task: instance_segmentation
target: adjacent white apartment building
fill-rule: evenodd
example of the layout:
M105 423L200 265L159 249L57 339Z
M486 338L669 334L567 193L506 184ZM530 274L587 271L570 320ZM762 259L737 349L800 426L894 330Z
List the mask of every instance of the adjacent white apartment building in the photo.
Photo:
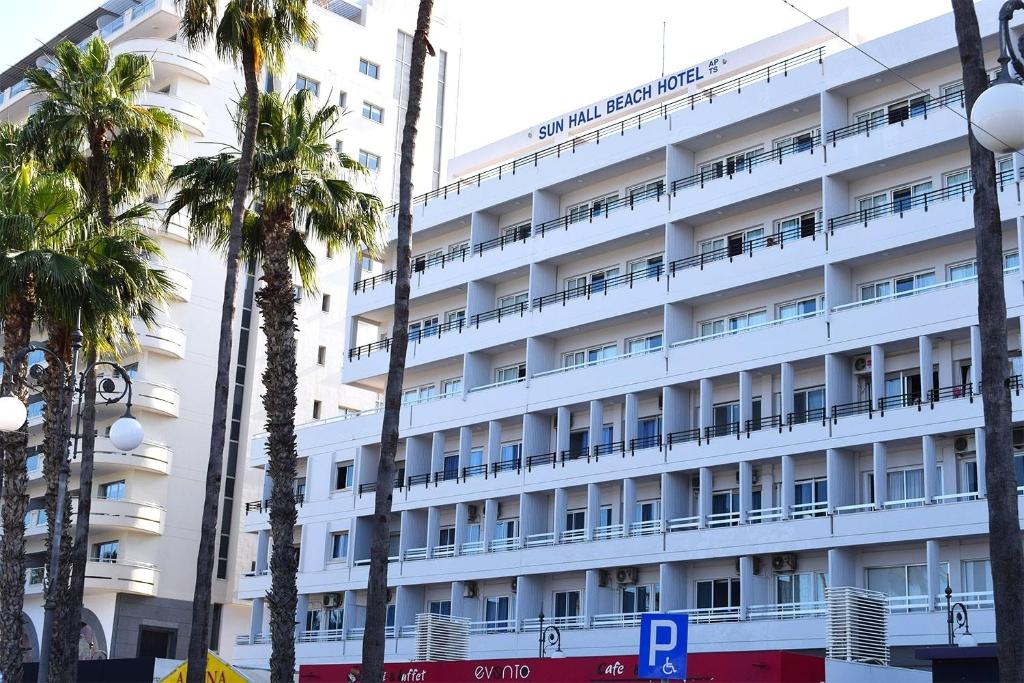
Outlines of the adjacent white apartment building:
M220 255L190 244L186 220L167 225L152 224L165 257L153 266L165 270L178 286L174 300L151 331L139 326L141 350L121 361L133 376L135 411L146 431L146 442L134 453L117 453L102 431L119 413L113 407L105 413L97 446L86 598L84 645L94 656L129 657L140 655L184 657L189 637L195 562L206 472L224 268ZM309 8L321 34L315 45L293 45L283 75L264 81L264 88L312 88L323 102L337 102L348 109L335 146L372 169L366 184L388 202L392 199L397 151L417 4L401 0L314 0ZM179 11L174 0L109 0L0 75L0 118L22 122L37 99L22 78L25 67L46 64L46 55L62 38L81 43L97 33L112 44L114 54L133 52L151 57L155 75L143 103L170 111L182 124L183 134L174 144L171 163L218 151L236 142L231 118L242 84L234 66L217 60L212 49L193 51L178 39ZM230 657L234 634L248 623L248 605L235 601L238 557L252 556L254 540L240 535L245 445L250 439L250 422L262 424L260 399L263 341L253 297L259 274L250 268L241 281L224 489L215 569L213 648ZM341 385L346 293L350 286L351 254L328 254L320 247L318 291L299 291L299 420L325 418L375 405L374 392ZM436 19L432 38L439 54L428 66L416 188L435 188L452 148L458 67L457 32L449 28L443 15ZM35 659L41 618L45 525L41 457L29 454L31 510L27 518L29 565L26 578L26 659ZM31 444L40 442L40 404L30 409Z
M891 71L811 24L695 65L540 125L451 162L458 180L419 199L414 211L414 266L408 363L393 519L388 658L413 659L415 615L430 612L468 618L472 658L535 656L539 614L561 628L561 648L568 656L636 653L641 612L688 611L691 651L826 648L824 587L857 586L887 593L895 661L914 658L904 647L946 642L945 586L971 608L971 630L985 643L994 638L988 549L971 190L961 75L950 14L859 44ZM307 484L293 543L300 555L299 661L304 664L359 661L382 414L372 413L311 423L299 430L300 467ZM391 314L393 248L377 270L353 269L344 381L378 392L386 381ZM1020 387L1022 288L1018 249L1022 211L1018 161L1007 156L998 165L1013 372ZM259 538L256 567L239 582L239 596L254 604L250 629L237 635L236 663L267 660L268 517L255 507L244 518L245 530ZM977 4L989 63L995 67L997 1ZM853 41L845 12L822 20ZM265 468L263 441L254 438L250 466ZM1024 404L1014 390L1015 418L1024 419Z

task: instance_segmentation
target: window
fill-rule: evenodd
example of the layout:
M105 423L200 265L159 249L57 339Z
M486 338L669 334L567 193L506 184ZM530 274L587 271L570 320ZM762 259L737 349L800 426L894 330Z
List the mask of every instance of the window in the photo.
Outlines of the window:
M495 596L486 598L484 606L484 621L491 625L498 627L504 626L514 619L514 613L513 604L509 596Z
M501 314L512 313L517 313L528 305L529 296L528 292L519 292L497 298L497 307Z
M483 463L483 450L479 448L475 449L471 449L469 456L469 460L468 467L480 467Z
M812 387L794 391L793 416L793 422L797 424L823 419L825 408L825 387Z
M531 222L527 221L522 223L504 227L501 231L501 244L503 245L518 241L524 241L530 237L531 233Z
M554 615L555 619L572 619L580 616L581 598L581 591L559 591L554 593L553 599Z
M636 202L657 198L664 194L664 178L657 178L651 180L633 185L626 188L626 195L631 201Z
M897 507L909 507L923 504L924 492L924 470L920 467L886 472L886 500L890 502L901 501L919 501L902 503Z
M455 542L455 526L447 526L439 529L438 534L438 546L454 546Z
M947 267L947 280L953 282L972 279L977 276L977 263L975 259L969 261L955 264L953 264ZM1019 253L1017 249L1003 254L1003 264L1005 273L1019 268Z
M991 573L991 564L989 559L979 559L977 560L966 560L962 562L963 589L965 593L991 593L993 589L993 585Z
M446 616L451 616L451 600L436 600L428 602L428 613Z
M660 415L658 416L639 418L638 425L637 435L639 439L652 439L661 434L662 426L662 419Z
M338 100L338 107L344 110L347 106L347 93L340 90Z
M460 257L465 257L469 252L469 240L465 240L449 245L448 252L449 256Z
M705 240L699 244L699 253L712 258L737 256L761 246L760 240L764 235L764 230L762 226L757 226L725 235Z
M589 429L583 429L581 430L575 430L570 432L569 445L569 452L575 454L585 454L589 452Z
M804 512L815 509L816 513L825 514L824 510L818 511L813 507L817 504L823 504L827 502L827 479L823 477L819 477L795 482L794 489L794 506L797 512Z
M570 277L565 279L565 290L568 297L586 296L588 292L593 293L604 292L607 281L619 275L619 267L612 267L590 273Z
M404 390L402 404L409 405L424 402L430 400L436 395L435 386L431 384Z
M296 78L295 88L296 92L304 90L311 91L314 96L318 96L320 87L320 82L299 73Z
M331 294L323 294L322 299L322 304L321 308L322 312L329 312L331 303Z
M699 168L701 175L712 178L719 178L725 175L732 175L736 173L748 171L750 167L750 162L753 157L763 152L763 145L748 150L740 152L712 161L701 164Z
M438 326L439 320L438 316L432 316L410 323L409 326L409 341L418 341L425 337L429 337L438 333Z
M359 163L369 171L374 172L379 171L381 158L380 156L360 149L358 159Z
M618 200L618 192L613 192L601 196L569 207L567 213L569 223L574 223L584 221L609 210L609 204Z
M971 173L970 168L946 173L943 176L943 187L948 188L955 187L969 183L971 179Z
M565 529L567 532L578 531L583 532L586 527L586 509L575 509L567 512L566 515Z
M458 479L459 465L459 455L457 452L445 454L443 460L443 478L446 480Z
M727 579L701 580L696 582L696 608L701 609L726 608L738 608L740 604L740 580L737 578Z
M901 99L886 105L855 115L854 119L855 123L862 124L866 127L874 127L878 125L898 123L913 117L925 115L927 104L931 97L926 93Z
M612 525L613 510L611 505L605 505L600 507L599 512L599 526L604 527L608 527Z
M658 583L642 585L624 586L621 590L621 614L633 614L647 612L656 612L660 610L660 592Z
M379 79L379 65L371 62L365 59L361 58L359 64L359 72L364 75L366 75L374 79Z
M872 283L860 285L859 289L861 302L892 298L894 292L897 297L911 294L916 290L936 284L935 272L932 270L915 274L896 277Z
M738 401L713 405L713 422L715 435L723 435L728 433L727 427L732 424L739 424L740 418L740 406ZM753 423L759 424L761 417L761 399L759 397L752 400L752 405L751 416Z
M773 141L773 149L780 150L782 154L797 153L811 149L816 141L820 138L820 128L813 128L800 132L796 133L777 139Z
M313 400L312 418L315 420L320 419L321 415L321 409L322 405L320 400Z
M883 567L865 568L866 580L866 587L870 590L881 592L891 597L902 598L919 598L920 604L915 604L912 600L897 601L896 604L890 603L890 609L898 607L926 609L929 602L928 591L927 566L922 564ZM944 585L948 580L948 563L942 563L940 567L940 585Z
M865 196L857 199L857 207L859 211L865 211L871 216L881 216L885 206L891 203L891 213L900 213L918 205L917 198L932 190L932 182L929 180Z
M783 244L797 239L814 236L820 220L820 209L798 215L776 220L774 224L774 234Z
M462 377L449 379L441 381L441 395L447 397L458 395L462 393Z
M466 312L464 308L446 312L444 316L444 321L446 325L460 329L465 325L466 317Z
M643 336L627 339L625 343L625 352L628 354L640 354L660 350L663 346L663 336L660 331Z
M382 123L383 119L383 109L380 107L364 101L362 108L362 117L371 121L378 123Z
M659 276L662 271L663 261L663 254L654 255L631 261L627 265L627 272L635 278L655 278Z
M94 544L92 558L94 561L107 562L116 562L118 558L119 541L113 540Z
M325 346L319 346L317 354L317 363L321 366L325 366L326 360L327 350Z
M518 442L514 443L509 443L501 445L500 458L500 463L515 463L519 461L521 453L521 443Z
M343 140L339 139L335 141L335 149L336 153L340 155L341 154L343 153Z
M354 472L354 468L352 462L341 463L336 465L334 487L335 490L342 490L349 489L353 486Z
M782 320L795 318L812 316L822 310L824 306L824 296L819 296L777 305L776 308L776 320Z
M513 539L518 537L517 528L518 519L509 519L505 520L498 520L496 524L495 537L496 540L504 540Z
M766 310L762 310L736 314L727 317L709 321L704 321L699 324L700 338L708 337L740 331L747 328L768 322Z
M124 498L125 492L125 480L118 481L99 484L98 495L99 499L114 500L120 500Z
M781 605L790 604L821 602L825 599L825 589L827 585L827 578L825 573L819 572L805 572L790 574L776 574L775 578L776 588L776 603Z
M331 559L335 560L346 559L348 552L348 532L335 532L331 534Z
M617 344L612 343L594 347L587 349L563 353L562 360L562 368L574 368L587 366L600 363L617 357Z
M526 367L525 362L513 365L495 369L495 383L499 384L512 383L518 382L524 380L526 376Z
M660 520L660 505L658 500L651 500L647 501L638 501L635 505L635 521L640 523L649 522L654 522Z

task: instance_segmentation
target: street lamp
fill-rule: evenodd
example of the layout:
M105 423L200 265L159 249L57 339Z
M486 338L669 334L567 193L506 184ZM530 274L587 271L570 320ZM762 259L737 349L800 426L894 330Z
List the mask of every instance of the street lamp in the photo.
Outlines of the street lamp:
M1024 64L1017 52L1024 53L1024 35L1020 40L1015 53L1009 27L1009 23L1015 11L1024 8L1022 0L1007 0L999 11L1000 69L996 79L977 99L970 114L972 132L982 146L995 153L1006 153L1024 150L1024 88L1019 77L1024 75ZM1009 68L1011 63L1018 77L1012 75Z
M967 608L962 602L952 603L952 590L947 579L947 585L945 589L945 594L947 605L947 617L948 643L950 647L956 646L963 647L974 647L978 644L976 639L969 629L969 625ZM962 629L962 633L956 637L956 631Z
M539 658L544 658L548 648L553 646L556 649L550 654L551 658L564 658L565 655L560 646L560 630L557 626L553 625L544 626L544 615L541 611L538 618L539 622Z
M110 367L125 382L120 388L112 378L104 377L96 385L97 403L104 405L116 404L124 399L126 407L125 414L110 426L110 439L115 448L126 452L136 449L143 441L143 428L131 413L132 399L132 384L130 375L121 365L108 361L96 361L79 373L78 364L83 338L82 330L76 329L71 336L71 359L70 376L74 383L69 387L63 361L56 353L42 345L32 344L18 351L10 362L4 362L4 372L10 371L12 375L30 353L39 352L50 359L60 378L60 386L68 389L60 392L58 409L63 421L58 431L58 443L62 444L66 460L77 451L81 430L82 406L87 378L95 368L102 365ZM44 615L37 680L41 683L48 681L48 668L57 596L55 592L63 531L63 512L68 486L68 468L60 467L58 471L53 537L48 572L44 579ZM27 408L16 396L2 396L0 400L0 432L16 432L24 427L27 416ZM77 415L74 430L72 430L72 411L69 407L77 394ZM29 369L29 377L39 377L39 365Z

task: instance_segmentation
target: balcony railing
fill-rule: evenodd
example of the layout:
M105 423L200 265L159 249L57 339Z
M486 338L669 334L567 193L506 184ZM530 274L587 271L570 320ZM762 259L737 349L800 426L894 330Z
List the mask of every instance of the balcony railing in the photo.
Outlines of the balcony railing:
M824 314L824 311L813 311L804 313L792 315L747 326L741 328L708 334L672 343L672 347L687 345L726 337L734 335L768 328L821 316Z
M732 178L737 175L752 173L755 168L768 164L782 164L784 159L796 154L807 152L813 155L815 147L821 146L820 134L815 134L808 139L793 142L743 158L740 163L732 163L702 171L674 181L671 187L673 195L679 190L697 186L703 188L706 183L723 178Z
M870 131L891 125L898 124L902 127L907 120L914 118L927 119L928 113L940 108L955 107L964 108L964 91L960 90L935 98L929 98L926 102L904 109L895 110L885 116L857 122L828 132L826 138L827 142L834 145L839 140L861 135L870 136Z
M659 345L653 347L627 353L621 354L589 360L579 363L574 363L558 368L536 373L532 377L537 378L544 377L620 361L635 357L649 355L663 350L663 346Z
M506 619L504 620L494 620L471 622L469 625L469 632L474 635L483 634L504 633L515 632L517 629L517 619Z
M526 538L525 547L529 548L534 547L538 547L554 545L556 543L555 534L552 532L529 534Z
M492 474L496 474L503 471L518 471L521 467L521 458L517 456L513 458L498 461L491 464Z
M977 276L974 275L917 287L857 301L833 307L833 312L839 312L874 304L908 297L961 286L977 283ZM1018 266L1012 266L1004 269L1004 275L1020 271Z
M677 271L690 268L703 268L707 264L726 259L730 261L744 256L751 257L757 252L777 246L782 251L786 245L808 237L813 240L823 231L823 225L820 221L806 225L788 229L759 237L747 239L733 245L728 245L676 260L670 263L670 275L675 276Z
M659 281L664 272L664 265L660 263L643 267L637 270L603 280L597 283L591 283L542 296L534 298L533 303L534 308L539 312L543 311L544 306L555 304L564 305L571 300L588 299L597 294L606 294L610 290L625 287L632 289L635 283L652 279Z
M585 207L562 216L537 224L533 230L533 236L538 237L543 237L549 232L556 230L568 230L570 226L581 223L590 223L597 219L606 218L613 213L626 209L632 210L637 206L653 201L660 202L667 194L663 186L660 184L652 188L636 192L624 197L618 197L603 203L596 207Z
M927 211L931 205L954 199L959 199L964 202L974 191L973 181L966 181L943 188L929 191L912 197L903 198L880 205L862 209L828 219L830 233L834 229L856 224L862 224L866 226L869 221L891 215L898 215L902 218L904 212L920 209ZM1008 169L995 174L1000 191L1008 184L1014 181L1015 169Z
M789 619L823 617L827 612L826 603L822 601L783 603L750 606L747 610L747 619L752 620L784 620Z
M507 246L519 242L524 242L529 239L532 233L530 221L525 222L509 229L505 233L495 238L480 242L474 245L472 251L477 255L481 255L485 252L496 248L502 250Z

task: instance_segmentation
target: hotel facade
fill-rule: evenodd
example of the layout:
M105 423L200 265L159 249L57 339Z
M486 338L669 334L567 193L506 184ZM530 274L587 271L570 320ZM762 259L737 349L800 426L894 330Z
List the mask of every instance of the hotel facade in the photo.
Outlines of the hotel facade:
M945 587L971 609L971 629L981 643L994 641L985 477L968 130L952 16L946 15L858 44L890 70L812 23L677 72L673 88L660 79L452 160L453 182L415 201L410 339L392 524L387 655L392 661L415 658L415 615L433 613L468 619L472 658L534 656L540 616L561 629L561 649L569 655L636 654L642 612L688 612L691 651L782 649L821 652L827 647L825 587L858 586L888 595L889 645L895 662L913 661L912 647L946 642ZM382 413L373 411L304 425L298 432L301 477L307 482L293 543L300 556L297 651L300 664L359 661ZM355 264L349 294L345 383L378 392L385 387L392 320L394 244L377 264ZM1020 321L1024 303L1018 248L1021 230L1020 158L998 158L1015 421L1022 421ZM236 664L268 660L269 524L256 500L245 508L244 530L257 538L256 567L239 580L238 597L254 603L249 629L237 635ZM977 4L988 64L995 68L997 1ZM856 43L845 12L821 20ZM262 436L250 448L249 465L266 468ZM1019 483L1024 485L1024 456L1017 456Z
M104 434L118 414L116 406L100 411L84 608L83 657L185 657L188 644L201 512L204 498L224 271L223 257L204 245L190 245L187 218L183 216L164 226L159 217L150 227L164 254L157 264L176 285L174 297L151 330L138 325L140 350L120 360L133 377L134 410L145 431L145 443L133 453L118 452ZM314 90L320 103L336 103L348 110L331 143L372 170L364 186L388 201L396 194L398 143L417 4L404 0L313 0L308 11L320 29L317 43L291 46L282 75L262 78L261 88L281 91ZM183 130L171 149L171 164L238 144L231 116L243 84L236 66L216 59L213 47L192 51L179 39L180 11L174 0L108 0L0 75L0 119L23 122L39 98L22 78L26 67L47 65L53 46L64 38L80 44L97 34L110 43L113 55L131 52L150 57L155 74L141 103L166 110L177 118ZM240 532L243 502L260 491L246 488L245 445L263 423L261 399L264 341L253 297L260 272L243 269L238 298L224 486L216 547L212 648L230 659L235 633L249 622L249 605L235 601L239 559L254 555L255 538ZM311 245L318 258L318 289L306 292L297 287L297 323L302 333L298 346L298 420L325 418L374 406L375 393L341 384L342 344L346 322L345 307L353 259L349 253L329 254L322 245ZM458 67L458 34L441 16L432 35L439 55L428 67L416 187L434 188L452 148ZM41 456L36 452L41 439L41 403L30 404L29 511L26 521L27 553L25 620L26 660L36 660L41 623L46 524ZM77 486L78 456L72 462L72 496ZM167 196L151 197L158 214Z

